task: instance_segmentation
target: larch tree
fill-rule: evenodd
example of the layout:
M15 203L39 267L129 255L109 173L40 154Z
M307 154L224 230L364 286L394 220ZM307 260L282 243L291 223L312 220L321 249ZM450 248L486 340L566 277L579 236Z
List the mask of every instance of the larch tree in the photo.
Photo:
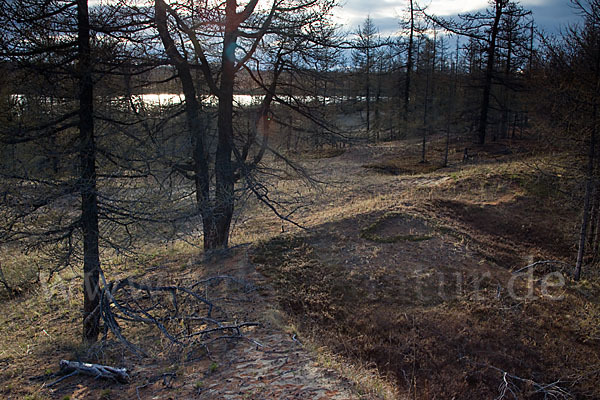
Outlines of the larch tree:
M367 135L370 135L371 127L372 89L373 71L377 64L379 55L380 39L378 35L378 31L371 18L367 16L362 25L358 27L353 45L352 57L355 65L355 69L358 75L359 85L364 89L360 91L364 93L366 109L366 129Z
M428 16L432 21L446 30L461 36L469 38L472 42L477 42L485 53L481 86L481 96L477 129L477 136L479 144L484 144L489 123L493 86L498 73L497 68L497 60L499 44L502 33L503 20L511 19L511 23L505 23L504 26L512 30L524 23L524 18L530 14L517 4L508 0L490 0L490 7L483 11L474 13L460 14L458 20L451 20L434 16ZM505 32L504 38L514 40L517 35L510 37L509 32Z
M415 23L415 9L413 0L409 0L409 11L408 34L408 38L406 54L406 70L403 85L404 83L403 102L403 119L404 125L407 125L408 120L411 86L411 80L413 72L414 60L414 39L416 26Z
M558 131L552 139L569 145L568 149L573 152L573 159L577 164L570 167L575 171L580 170L579 178L583 183L583 191L581 220L578 238L576 262L573 277L578 281L581 277L586 255L586 244L590 235L597 237L597 232L590 232L590 227L598 226L597 221L592 221L592 208L594 193L598 193L598 158L597 153L598 137L600 86L600 2L596 0L583 1L573 0L573 4L585 18L583 25L570 27L560 40L555 42L547 41L542 58L543 65L536 78L544 95L543 101L539 98L535 101L546 107L547 132Z
M289 67L289 59L292 55L318 47L327 38L315 30L330 28L325 22L335 2L328 0L275 0L263 5L256 0L240 4L235 0L220 2L208 2L199 6L190 1L174 1L156 0L154 4L156 27L165 52L177 70L185 99L185 111L192 142L192 160L180 169L188 172L188 176L194 180L198 212L202 217L204 249L227 248L236 199L236 183L241 182L262 201L274 210L273 206L252 176L268 149L268 140L271 127L271 109L274 102L298 109L298 102L278 96L277 89L285 69ZM259 89L263 95L252 127L244 136L235 130L234 95L240 70L250 74L255 82L260 82ZM199 97L201 84L206 85L209 94L215 97L217 105L216 145L211 146L209 139L209 121ZM269 69L265 70L260 57L266 54L272 55ZM192 73L195 69L202 72L202 82L195 80Z
M99 331L99 258L98 207L96 187L96 147L94 131L92 63L89 10L87 0L35 2L23 1L1 1L0 21L3 38L1 56L15 67L14 74L26 74L42 82L42 88L32 88L33 96L24 96L20 99L30 108L35 96L41 113L51 117L47 121L39 117L30 119L31 115L20 115L15 109L14 119L2 132L2 141L5 146L19 146L15 151L23 154L23 158L17 156L9 162L28 166L24 169L4 165L3 180L7 190L3 207L2 237L4 242L28 240L36 245L54 243L66 249L67 257L72 251L75 231L80 231L83 243L83 337L86 342L96 341ZM67 174L57 166L65 162L58 147L51 148L54 159L50 175L32 161L36 149L48 148L49 142L72 142L78 150L79 158L70 160L79 166ZM60 207L61 201L71 203L74 194L80 194L79 214L74 217ZM43 223L37 222L54 213L61 215L59 225L50 220ZM62 104L48 105L54 101Z
M0 164L0 189L3 194L0 204L0 244L37 252L55 271L62 266L83 265L83 339L88 343L96 341L99 333L100 263L101 248L120 250L128 246L128 239L120 240L129 234L133 213L117 204L111 193L115 192L115 179L132 176L136 168L132 164L126 165L116 156L142 146L138 135L131 132L139 121L127 121L128 131L115 129L113 117L108 110L122 93L107 84L115 76L121 77L145 67L135 67L131 47L116 39L117 30L136 29L130 21L118 27L108 25L111 16L98 6L89 8L86 0L69 1L55 0L40 3L32 0L1 1L0 8L0 57L9 77L9 101L2 104L2 126L0 132L3 158ZM144 199L122 202L139 208L149 204ZM128 63L134 65L130 68L122 67ZM146 159L137 164L147 164Z

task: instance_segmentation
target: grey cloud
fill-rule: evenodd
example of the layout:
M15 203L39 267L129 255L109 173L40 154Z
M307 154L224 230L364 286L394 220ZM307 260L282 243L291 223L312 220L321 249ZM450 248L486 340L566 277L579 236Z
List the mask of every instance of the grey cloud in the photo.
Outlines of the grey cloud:
M393 34L398 31L399 21L399 17L398 13L401 13L404 7L404 3L400 2L392 3L374 0L370 1L358 0L347 0L342 6L342 12L348 21L343 25L346 30L354 31L357 27L363 23L368 14L370 15L380 32L385 36ZM568 25L581 21L581 17L575 11L568 0L545 0L543 4L530 4L526 1L522 2L524 8L532 10L534 18L539 29L551 34L557 34Z

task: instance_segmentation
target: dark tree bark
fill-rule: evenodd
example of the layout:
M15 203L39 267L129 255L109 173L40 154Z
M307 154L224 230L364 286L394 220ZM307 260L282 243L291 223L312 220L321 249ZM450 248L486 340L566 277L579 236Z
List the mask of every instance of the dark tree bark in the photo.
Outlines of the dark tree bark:
M591 208L590 215L590 226L587 239L589 248L593 250L592 254L595 259L596 256L595 249L597 244L595 244L598 232L598 219L600 203L600 197L599 192L597 187L596 187L592 196ZM598 165L597 167L598 161L596 156L595 168L597 171Z
M495 16L491 28L487 51L487 60L484 80L483 85L483 91L478 130L478 136L479 144L483 145L485 142L486 133L488 121L488 116L490 105L490 99L495 60L496 46L496 39L498 35L500 21L502 17L503 11L506 4L506 0L495 0Z
M234 174L232 162L233 128L233 100L235 77L235 51L231 51L237 47L237 33L240 17L236 10L238 1L232 0L227 0L225 12L225 31L221 58L222 66L222 73L219 90L218 121L218 140L215 158L216 189L215 196L214 223L209 233L208 242L205 236L205 247L214 248L227 247L231 222L234 208Z
M312 6L314 2L307 1L295 8L279 8L279 3L275 1L269 13L253 16L258 0L250 0L242 10L238 11L238 1L228 0L216 6L215 11L223 14L222 24L223 32L220 57L220 70L213 71L215 64L208 61L199 36L186 22L187 16L181 15L162 0L155 0L155 20L162 43L172 64L177 68L186 99L186 112L194 149L193 166L185 171L193 170L196 183L198 209L203 221L204 249L213 249L227 247L235 203L235 183L243 178L254 193L260 198L259 192L253 189L249 173L258 166L266 150L268 135L267 117L279 77L283 69L281 63L282 52L290 52L280 47L275 57L271 84L259 83L265 93L254 127L240 146L240 137L234 144L234 88L238 71L244 67L253 80L257 80L252 70L244 64L253 57L265 34L279 31L271 24L276 13L297 13ZM200 69L211 93L217 97L217 139L216 148L209 148L206 138L207 133L202 121L202 112L191 73L192 69ZM186 35L193 47L195 57L194 66L177 48L169 33L169 18L173 18L176 27ZM262 143L252 161L248 161L251 146L256 145L256 132L260 126L264 131ZM214 180L209 173L209 158L214 160ZM240 60L236 60L236 49L241 55ZM247 47L238 45L241 40ZM216 24L213 20L208 24Z
M591 239L591 243L590 245L592 249L593 259L593 263L597 262L600 255L600 210L598 209L600 206L600 191L596 190L595 202L596 204L596 213L594 221L594 229L590 229L590 235L594 235Z
M192 151L194 179L197 209L201 216L203 221L204 247L208 249L213 248L212 241L215 226L210 197L210 186L208 162L205 154L206 126L202 118L201 106L198 100L191 67L187 61L179 52L167 29L167 11L166 4L162 1L156 1L155 12L156 25L163 45L169 58L177 70L185 98L185 108L186 118L190 131Z
M434 27L434 39L432 44L433 46L431 56L431 68L426 68L426 80L424 104L423 121L422 151L422 156L421 163L426 163L426 145L428 132L430 128L429 118L429 102L435 100L435 75L436 50L437 44L437 32Z
M585 118L582 128L583 132L589 131L588 161L585 178L585 191L576 265L574 271L574 280L578 281L581 276L583 265L592 205L592 197L598 188L595 174L596 164L596 149L600 87L600 31L598 27L600 5L596 2L582 3L578 1L573 1L574 5L580 9L586 16L586 23L583 31L572 29L569 46L575 45L575 52L569 53L565 52L557 54L569 54L572 58L562 65L568 66L570 74L574 79L568 83L581 84L576 80L581 80L584 86L578 86L574 96L584 98L591 107L589 118ZM586 93L585 88L592 89ZM582 103L578 97L578 104Z
M504 74L505 84L503 88L503 93L502 116L500 133L502 137L507 137L508 133L510 117L510 88L506 86L509 84L512 75L512 55L513 49L512 30L507 31L507 47L506 64Z
M366 114L367 136L370 132L370 128L371 100L371 95L370 91L371 87L371 78L370 69L371 57L370 50L371 49L367 48L366 52L368 67L366 78L366 110L367 108Z
M192 139L194 180L195 181L197 206L203 220L204 249L227 248L231 221L234 208L234 188L235 180L232 159L233 133L233 94L236 70L234 49L237 45L237 29L243 20L237 12L237 1L227 0L225 7L225 30L222 53L221 77L218 89L213 79L208 63L203 59L203 72L213 93L218 96L218 141L215 156L215 194L213 199L210 198L210 183L208 161L206 157L206 128L201 116L201 107L198 101L190 64L179 52L168 31L167 12L174 16L193 42L197 52L203 57L197 37L162 0L156 0L155 5L155 18L160 37L168 56L177 69L186 100L186 116ZM254 2L244 12L252 11Z
M578 249L576 264L574 274L574 280L577 281L580 279L585 251L585 247L588 228L590 217L591 199L594 188L594 183L593 179L596 138L596 128L597 104L594 104L593 117L593 123L594 125L591 130L590 137L588 160L588 166L586 180L586 186L581 227L580 231Z
M586 174L586 184L582 220L579 238L578 250L576 264L574 272L574 280L577 281L580 279L585 251L586 240L590 218L591 200L594 190L595 149L596 143L597 126L598 118L598 96L600 93L600 54L595 54L595 92L592 100L593 104L592 106L591 125L589 143L588 164ZM600 44L599 38L597 44ZM599 45L596 49L600 49Z
M403 113L403 119L405 126L408 120L409 105L410 99L410 92L411 78L413 66L413 58L414 36L415 25L414 20L414 9L413 0L409 0L410 8L410 24L409 39L407 53L407 57L406 72L404 86Z
M99 333L99 314L97 308L99 304L99 274L100 264L99 257L98 204L96 188L96 148L94 134L92 65L90 42L90 27L87 0L77 0L78 36L79 112L79 122L81 173L80 189L81 197L81 225L83 234L84 250L84 303L83 336L85 342L95 342Z

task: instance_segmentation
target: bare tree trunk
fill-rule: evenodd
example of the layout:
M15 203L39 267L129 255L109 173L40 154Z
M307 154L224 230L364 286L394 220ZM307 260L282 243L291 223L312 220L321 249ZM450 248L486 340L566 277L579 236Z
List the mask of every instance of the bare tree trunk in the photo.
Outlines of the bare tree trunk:
M83 338L85 342L96 342L99 332L99 314L97 310L99 303L99 270L100 266L99 253L98 211L96 185L96 150L94 134L93 105L93 89L90 38L90 30L87 0L77 0L78 36L79 102L79 122L81 173L80 191L81 197L81 225L83 233L84 251L84 303L83 326Z
M594 188L594 178L593 180L594 170L595 144L596 138L597 104L594 99L593 113L592 120L593 126L591 130L590 138L587 173L586 180L586 188L585 192L583 212L579 241L577 259L574 274L574 278L577 282L580 279L584 255L585 255L585 248L588 226L590 218L591 199Z
M426 147L427 137L429 126L428 120L429 116L428 114L429 108L428 109L430 98L429 96L430 92L430 86L433 86L431 80L433 79L432 75L435 67L435 32L434 35L434 48L433 53L432 66L431 70L427 69L426 72L426 82L424 103L423 124L422 147L422 156L421 163L426 163Z
M218 140L215 158L216 189L215 194L214 221L207 238L205 229L205 248L210 249L227 247L231 222L234 208L234 174L232 162L233 120L233 97L235 73L235 52L231 50L237 47L237 25L236 0L227 0L226 7L225 33L222 54L222 73L220 85L218 112Z
M591 206L590 225L589 232L587 236L588 246L592 249L594 248L597 229L598 212L598 208L600 205L600 201L599 192L596 186L592 196Z
M583 213L580 234L577 258L574 274L574 280L578 281L580 279L585 249L587 230L589 222L589 217L591 205L591 198L594 191L595 181L594 183L595 151L598 109L598 95L600 92L600 55L596 54L595 71L595 91L593 99L593 104L591 121L592 125L590 132L590 137L586 184Z
M380 55L377 68L376 76L377 80L375 100L375 120L374 122L376 130L376 141L379 142L380 140L381 123L380 121L381 113L380 108L381 110L381 100L382 82L383 60L383 56Z
M503 88L503 104L502 109L501 132L500 130L501 137L505 138L508 137L509 124L510 118L510 90L508 86L511 77L512 45L512 32L509 31L507 41L507 52L505 74L505 82Z
M293 133L292 124L293 123L292 119L291 114L288 114L287 119L288 128L287 126L286 145L286 149L288 153L290 152L291 148L291 142Z
M205 179L201 173L208 173L208 168L201 168L201 164L195 161L196 177L201 177L198 184L201 188L198 192L208 199L200 210L203 219L204 239L204 249L211 249L227 247L235 203L235 182L242 178L250 179L247 174L259 164L266 150L268 128L264 128L262 146L249 166L246 162L250 148L256 144L254 135L250 134L241 151L234 143L233 104L234 85L237 72L246 65L262 42L264 36L273 34L271 27L274 16L283 13L300 11L312 7L313 3L300 5L295 9L279 8L277 1L271 6L271 10L253 33L246 32L260 18L253 18L259 0L249 0L238 13L238 2L234 0L225 0L218 7L220 13L223 4L225 13L221 23L223 37L220 69L214 72L215 64L209 60L203 47L203 39L197 32L198 26L188 26L185 20L172 8L162 0L155 0L156 18L157 25L164 25L158 30L163 44L174 65L181 65L191 69L186 60L175 47L174 42L168 37L167 14L173 17L177 29L185 33L189 41L181 40L182 51L185 55L187 45L191 44L198 65L212 94L218 98L217 117L217 139L216 148L210 147L205 143L195 142L195 158L204 163L203 154L214 154L214 195L213 191L213 178ZM272 84L269 88L262 86L267 94L263 100L261 117L265 117L271 101L279 76L283 70L280 58L284 56L281 52L276 63ZM238 45L238 37L252 38L255 42L247 47ZM247 67L253 80L260 84ZM236 53L241 55L240 60L236 60ZM308 24L312 18L301 22ZM259 192L253 191L260 198Z
M588 167L586 181L586 187L584 201L583 213L580 233L577 258L574 276L574 280L578 281L580 279L583 260L585 252L585 247L588 224L589 224L590 206L593 189L593 172L595 149L595 127L591 130L589 150ZM594 106L594 115L596 112L596 106ZM595 123L595 115L594 116L594 125Z
M370 85L371 75L371 58L370 49L368 46L366 49L366 120L367 138L370 134L370 124L371 102Z
M435 65L436 59L437 37L437 31L434 27L434 33L432 57L431 67L431 71L427 73L425 97L424 113L423 122L424 127L422 145L422 158L421 163L426 163L426 145L428 130L429 132L431 124L429 121L429 103L431 98L432 106L432 110L434 105L435 99Z
M448 167L449 145L450 139L451 119L454 115L456 104L455 106L455 101L450 101L450 111L447 118L446 137L445 149L443 167ZM456 59L454 73L454 80L452 88L452 93L451 98L456 100L457 94L458 77L459 55L459 40L457 37L456 54Z
M436 69L437 47L437 30L434 25L433 31L434 30L433 46L432 53L431 77L430 92L431 108L431 112L435 114L435 102L436 82L435 75ZM430 123L427 124L430 125Z
M488 55L485 76L484 80L483 95L480 114L478 133L479 144L483 145L485 141L491 92L492 81L495 61L496 41L499 28L499 24L502 16L505 0L495 0L495 17L491 32L488 49Z
M516 134L516 130L518 119L518 112L515 112L514 116L514 120L512 128L511 139L515 139Z
M591 225L589 230L588 243L589 248L592 254L592 266L598 261L598 251L600 247L599 238L600 240L600 188L596 184L593 196L593 203L591 206L592 211L590 219L591 219L590 223ZM594 174L597 174L598 169L600 160L596 156L595 158Z
M427 135L428 125L427 121L428 117L429 90L430 82L430 75L428 70L425 75L427 75L426 80L425 96L424 103L423 126L422 145L422 156L421 163L426 163L426 147Z
M414 36L414 31L415 27L414 20L414 9L413 0L409 0L410 8L410 25L409 40L407 56L407 60L405 82L404 88L403 119L405 126L405 130L407 125L410 97L410 91L411 77L413 66L413 58Z
M597 207L596 217L596 221L595 223L596 227L592 234L594 235L593 238L592 252L593 256L593 263L597 262L600 250L600 211ZM600 206L600 190L596 190L596 198L598 206Z
M531 21L530 36L530 44L529 51L528 64L529 74L531 74L533 69L534 41L535 31L534 20Z
M178 51L173 40L169 34L167 28L166 4L162 1L155 1L155 15L157 30L167 54L177 70L185 98L185 110L187 123L190 130L192 150L193 166L197 208L202 217L205 248L211 248L206 245L212 243L214 224L214 216L210 199L210 185L208 163L205 154L205 142L206 128L201 117L201 107L198 101L191 69L187 61Z

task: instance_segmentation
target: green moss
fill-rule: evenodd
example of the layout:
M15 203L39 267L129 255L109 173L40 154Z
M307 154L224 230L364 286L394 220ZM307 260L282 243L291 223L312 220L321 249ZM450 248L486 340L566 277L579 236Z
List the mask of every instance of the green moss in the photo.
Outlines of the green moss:
M218 364L216 362L212 362L209 367L209 368L208 372L212 374L213 373L215 373L218 369Z

